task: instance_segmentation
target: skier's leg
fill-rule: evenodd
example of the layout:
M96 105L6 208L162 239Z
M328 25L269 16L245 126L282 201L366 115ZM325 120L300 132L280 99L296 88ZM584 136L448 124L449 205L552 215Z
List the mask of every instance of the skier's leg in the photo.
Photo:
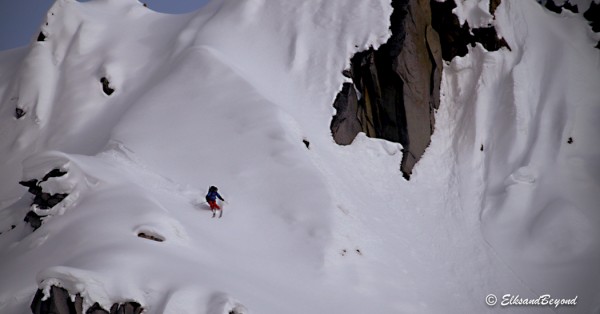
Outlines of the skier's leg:
M213 214L212 218L213 217L214 218L216 214L216 209L218 208L218 204L217 206L216 201L209 201L210 208Z

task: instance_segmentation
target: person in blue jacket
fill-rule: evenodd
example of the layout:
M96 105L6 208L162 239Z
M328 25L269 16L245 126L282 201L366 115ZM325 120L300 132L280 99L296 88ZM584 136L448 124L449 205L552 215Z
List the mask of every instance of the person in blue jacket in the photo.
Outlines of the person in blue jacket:
M222 197L218 192L218 188L214 186L210 186L209 190L205 198L209 205L213 213L213 217L215 217L216 211L217 210L222 210L219 206L216 201L217 198L221 200L221 201L225 201ZM221 214L222 216L222 211Z

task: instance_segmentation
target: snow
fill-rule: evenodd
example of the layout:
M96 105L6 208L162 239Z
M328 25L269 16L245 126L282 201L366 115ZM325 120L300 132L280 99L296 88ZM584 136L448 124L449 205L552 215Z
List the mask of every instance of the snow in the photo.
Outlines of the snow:
M600 309L598 221L599 161L595 139L598 129L600 96L595 89L600 73L596 36L579 14L553 14L532 1L504 0L492 22L511 48L489 53L479 45L444 66L441 104L431 145L407 182L400 173L401 145L360 135L347 147L334 144L329 129L335 95L346 78L341 75L354 52L386 42L391 8L388 1L212 1L196 12L176 16L154 12L135 1L113 0L76 1L57 0L42 25L47 41L0 53L0 151L2 179L0 183L0 313L25 313L37 289L58 285L83 296L86 308L98 301L105 309L115 302L137 301L150 313L227 313L234 308L244 313L484 313L504 310L484 305L485 295L509 293L532 299L546 293L563 299L579 295L577 308L561 307L556 311L592 312ZM34 232L22 221L32 200L16 182L40 178L54 168L69 171L66 175L48 179L41 187L48 193L70 193L66 199L48 211L43 226ZM462 1L455 12L472 26L491 24L486 1ZM213 218L203 198L209 185L217 185L226 201L223 218ZM552 311L542 307L511 307L506 311L527 313ZM116 91L110 96L103 93L100 78L105 76ZM140 232L165 240L161 243L137 237ZM27 112L20 120L13 117L16 105Z

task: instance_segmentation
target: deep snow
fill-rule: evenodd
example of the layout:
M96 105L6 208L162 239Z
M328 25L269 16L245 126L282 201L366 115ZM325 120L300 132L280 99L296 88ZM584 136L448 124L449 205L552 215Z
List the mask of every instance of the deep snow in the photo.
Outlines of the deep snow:
M578 297L577 307L560 307L557 312L597 313L600 309L598 222L600 151L595 145L600 117L600 62L596 37L579 14L551 14L533 1L504 0L494 19L484 11L488 1L463 1L455 13L472 26L493 23L512 48L489 53L479 46L445 66L440 110L432 143L408 183L399 173L400 145L359 135L351 146L335 145L329 131L333 100L344 79L341 73L354 52L386 41L391 8L388 1L213 1L197 12L174 16L152 12L136 1L98 0L83 3L58 0L41 26L48 40L0 53L0 153L1 157L0 206L0 313L26 313L36 289L58 284L108 308L114 302L137 300L151 313L225 313L235 306L253 313L419 313L554 312L549 307L487 307L486 294L515 294L531 298L547 293L560 298ZM70 193L34 233L23 221L31 200L17 181L41 177L55 166L69 172L66 176L51 179L42 186L46 191ZM202 198L209 185L217 185L227 201L222 219L213 219ZM100 78L106 76L116 91L110 97L102 93ZM165 238L159 243L136 237L140 231ZM23 119L14 119L15 106L27 111Z

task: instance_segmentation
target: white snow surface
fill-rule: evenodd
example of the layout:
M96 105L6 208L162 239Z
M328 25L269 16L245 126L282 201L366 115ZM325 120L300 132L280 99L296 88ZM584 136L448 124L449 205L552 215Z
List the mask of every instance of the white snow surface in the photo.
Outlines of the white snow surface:
M558 16L532 1L504 0L493 18L486 10L489 1L461 0L455 14L474 25L492 23L511 48L489 53L479 45L445 66L436 128L431 144L408 182L400 174L401 145L359 135L350 146L336 146L329 131L335 96L345 78L341 74L355 52L387 41L391 7L388 0L308 0L302 1L214 0L196 12L180 15L158 14L131 0L56 1L41 26L47 40L0 53L0 276L0 313L28 313L36 289L57 285L84 297L86 308L96 302L108 309L114 302L137 301L150 313L284 313L597 313L600 309L600 148L596 145L600 129L600 53L593 47L598 39L580 15L565 12ZM41 178L55 167L68 172L41 184L48 193L69 193L67 198L47 212L42 227L34 232L22 219L30 209L31 198L17 181ZM546 293L558 298L579 298L576 307L488 307L484 299L489 293L534 298ZM223 219L212 218L203 198L209 185L216 185L225 199ZM99 78L106 77L116 92L106 96ZM165 240L158 243L136 236L142 232ZM14 118L17 106L27 113L20 119Z

